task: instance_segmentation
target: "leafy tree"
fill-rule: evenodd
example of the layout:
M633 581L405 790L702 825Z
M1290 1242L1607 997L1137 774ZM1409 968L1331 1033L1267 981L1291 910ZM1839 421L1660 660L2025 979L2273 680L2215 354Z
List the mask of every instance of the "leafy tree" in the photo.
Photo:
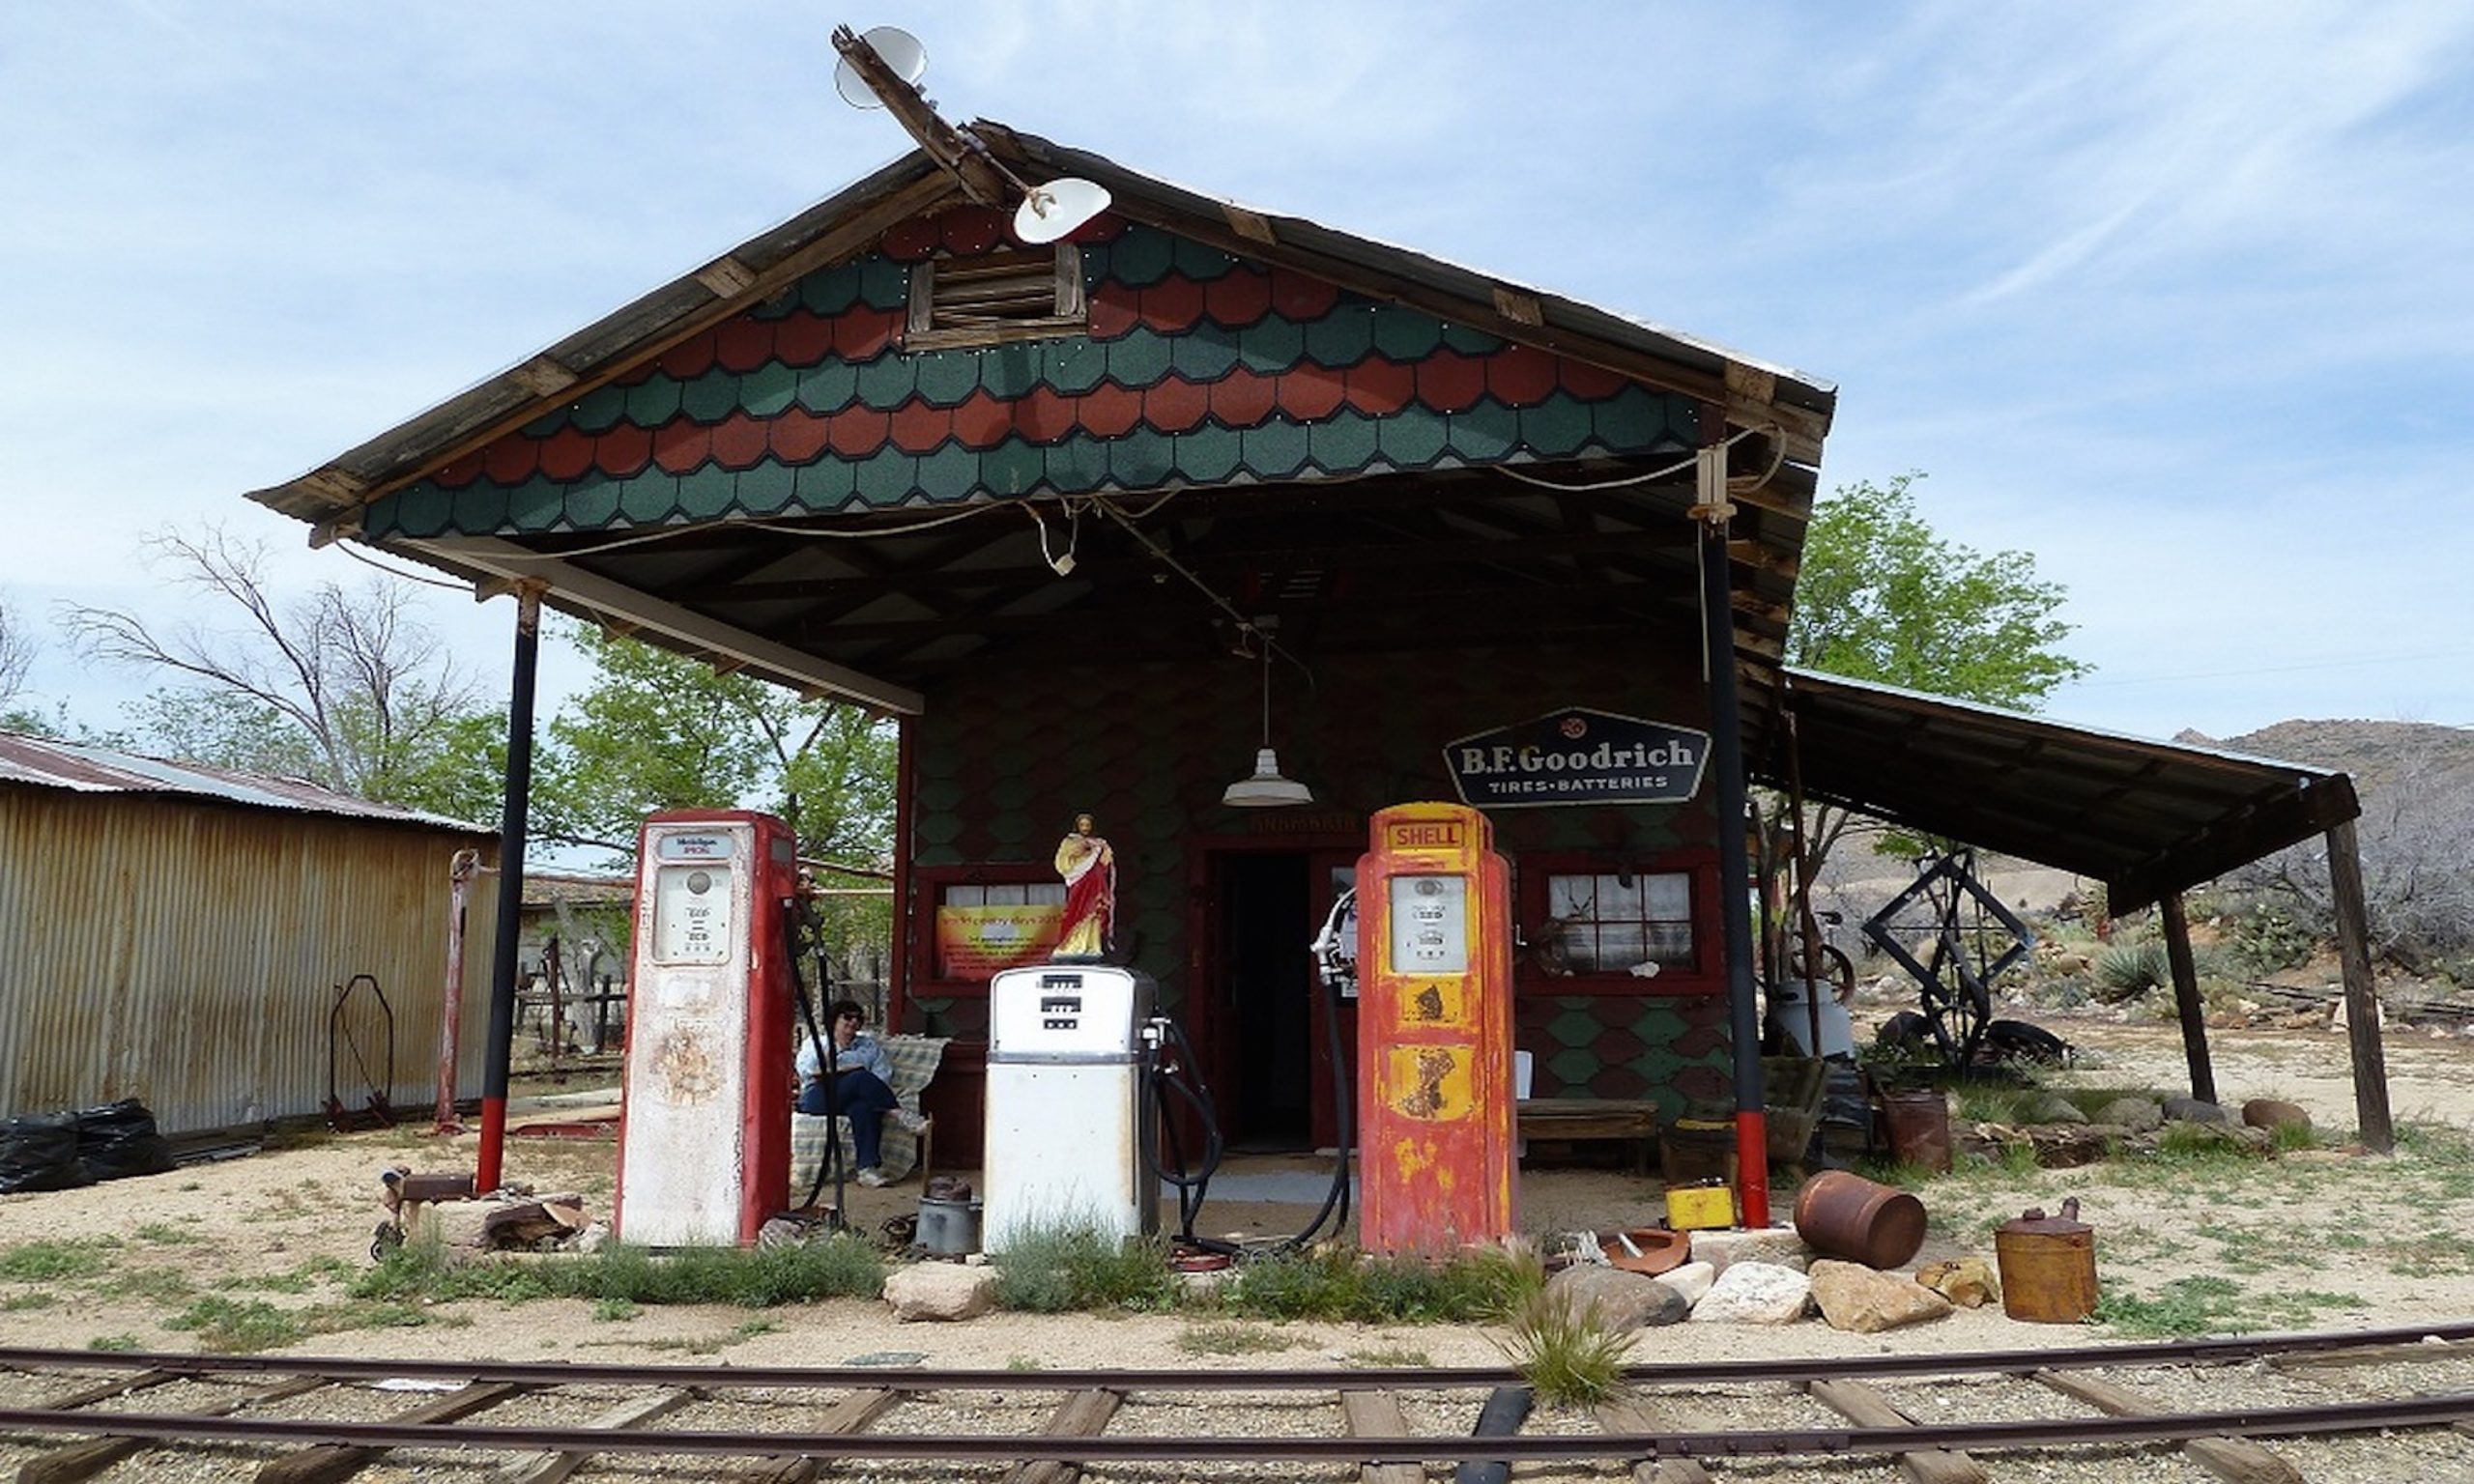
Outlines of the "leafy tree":
M591 845L630 859L642 818L657 810L752 808L777 813L793 823L802 858L875 868L891 856L895 746L892 727L847 703L802 699L781 688L601 630L576 626L564 632L595 666L594 681L551 719L537 763L532 814L535 836L547 842ZM883 942L887 914L882 904L835 913L834 940Z
M2039 578L2032 554L2018 550L1985 554L1939 535L1916 510L1912 485L1924 476L1911 471L1881 485L1858 481L1819 501L1807 533L1785 651L1787 663L1855 679L1885 683L1942 697L2030 712L2057 687L2091 669L2061 651L2074 626L2055 616L2067 597L2063 585ZM1815 870L1850 829L1855 819L1844 810L1822 805L1813 809L1807 841ZM1915 855L1926 843L1892 831L1878 843L1892 853ZM1786 802L1774 800L1770 818L1783 834Z
M212 525L196 536L169 528L144 538L149 562L176 586L207 594L214 613L242 619L236 631L220 631L196 621L163 632L132 613L103 608L71 607L64 623L86 652L100 659L172 671L187 683L156 692L134 708L139 744L171 756L250 771L306 778L329 788L373 800L425 807L471 795L478 784L443 781L452 768L479 768L487 756L474 746L488 713L476 703L475 685L446 656L439 640L417 620L409 588L374 577L357 590L325 582L298 601L282 602L266 579L264 544L237 542Z

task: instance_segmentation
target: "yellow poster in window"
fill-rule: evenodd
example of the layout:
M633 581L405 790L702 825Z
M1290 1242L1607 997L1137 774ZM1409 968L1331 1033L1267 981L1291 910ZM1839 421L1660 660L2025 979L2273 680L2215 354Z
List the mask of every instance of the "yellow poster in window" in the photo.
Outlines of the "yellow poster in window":
M1002 969L1043 961L1061 938L1061 903L995 905L941 905L935 911L936 977L940 979L985 981Z

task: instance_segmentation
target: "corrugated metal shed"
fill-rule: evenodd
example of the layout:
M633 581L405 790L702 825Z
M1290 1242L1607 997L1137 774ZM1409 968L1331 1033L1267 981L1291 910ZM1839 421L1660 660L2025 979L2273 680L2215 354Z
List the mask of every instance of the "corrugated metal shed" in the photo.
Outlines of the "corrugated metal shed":
M424 1109L434 1095L446 976L450 866L459 849L495 861L495 834L467 823L352 799L298 782L264 779L14 735L0 735L0 1112L38 1113L138 1097L169 1132L218 1127L319 1111L331 1085L356 1108L379 1083L398 1109ZM459 1096L478 1093L494 894L474 891L465 932L468 948ZM391 1076L383 1015L367 990L351 996L331 1042L329 1025L342 986L363 972L374 976L393 1014Z

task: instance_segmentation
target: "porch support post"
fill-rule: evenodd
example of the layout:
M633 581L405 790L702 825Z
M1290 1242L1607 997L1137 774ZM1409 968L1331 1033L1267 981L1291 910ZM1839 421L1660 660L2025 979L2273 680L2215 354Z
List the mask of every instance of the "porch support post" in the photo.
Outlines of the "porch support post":
M2213 1103L2217 1097L2183 899L2178 891L2165 893L2158 902L2175 993L2176 1008L2194 1099Z
M2328 857L2335 923L2341 957L2360 1140L2373 1153L2391 1154L2395 1142L2386 1082L2380 1015L2368 947L2368 918L2355 824L2348 818L2327 831Z
M897 769L892 870L891 948L887 974L885 1024L892 1030L907 1030L909 1013L908 984L912 952L911 935L915 919L911 901L914 885L911 833L914 826L915 734L914 717L900 714L894 718L897 742Z
M1727 544L1732 506L1726 499L1724 443L1702 447L1698 459L1698 501L1691 512L1699 524L1699 557L1708 696L1711 709L1718 851L1718 881L1729 987L1730 1028L1734 1060L1740 1199L1743 1225L1757 1229L1769 1225L1766 1103L1753 960L1745 823L1746 794Z
M531 775L541 591L536 584L519 587L500 848L500 870L490 1008L485 1054L481 1133L475 1183L476 1193L501 1188L515 1006Z

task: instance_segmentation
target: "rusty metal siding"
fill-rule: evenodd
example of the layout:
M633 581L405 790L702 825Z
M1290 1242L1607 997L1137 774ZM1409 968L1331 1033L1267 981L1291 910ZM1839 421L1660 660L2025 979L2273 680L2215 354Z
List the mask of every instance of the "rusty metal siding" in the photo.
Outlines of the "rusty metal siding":
M135 1096L173 1132L318 1112L329 1094L330 1018L339 987L362 971L376 976L394 1013L392 1075L373 1001L358 995L346 1015L363 1051L337 1050L334 1083L348 1106L363 1103L374 1080L399 1110L424 1111L433 1101L443 1003L449 865L456 850L481 842L462 832L140 796L0 786L0 1113L46 1112ZM478 889L470 909L459 1096L478 1095L496 895Z

